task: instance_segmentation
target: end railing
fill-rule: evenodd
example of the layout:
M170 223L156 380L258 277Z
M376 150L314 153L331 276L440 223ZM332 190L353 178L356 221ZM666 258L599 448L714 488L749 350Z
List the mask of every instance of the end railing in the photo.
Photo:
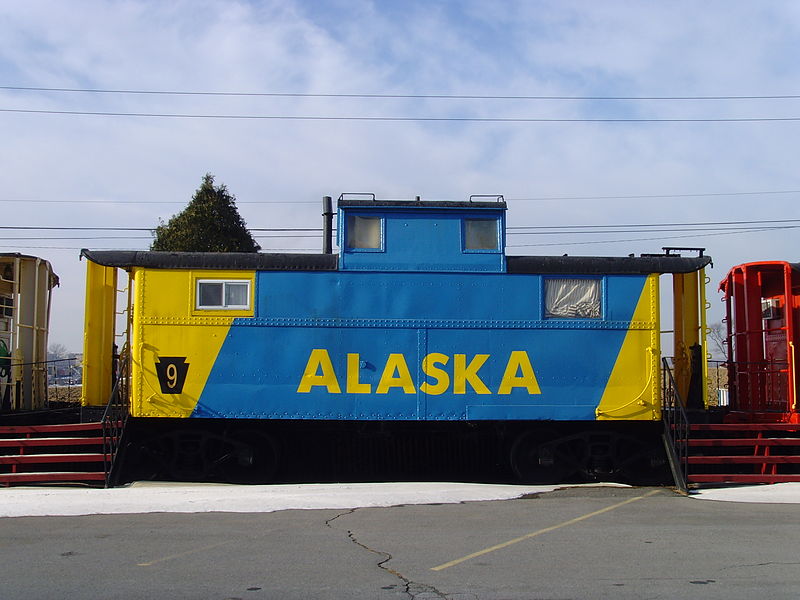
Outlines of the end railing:
M687 477L688 473L688 442L690 430L688 416L678 390L670 365L668 358L662 358L663 391L662 414L664 429L662 436L676 488L683 493L688 493Z
M130 362L128 353L123 350L117 362L118 371L108 403L103 414L102 421L104 452L105 485L110 488L112 484L112 476L117 456L121 446L129 412L129 368Z

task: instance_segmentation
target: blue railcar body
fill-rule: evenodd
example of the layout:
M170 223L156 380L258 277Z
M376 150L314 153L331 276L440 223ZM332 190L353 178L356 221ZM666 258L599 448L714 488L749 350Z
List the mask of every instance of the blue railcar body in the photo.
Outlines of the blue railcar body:
M300 419L439 420L535 419L592 420L630 324L647 278L641 275L609 275L602 277L604 319L544 319L541 275L404 273L299 273L261 272L256 276L256 316L234 320L192 416ZM530 360L542 393L533 395L521 386L502 396L496 394L513 351L523 351ZM341 391L333 393L325 386L316 386L305 394L296 391L313 349L326 349ZM464 393L453 393L454 357L460 354L468 361L478 354L490 356L476 374L492 393L483 395L467 384ZM419 389L429 378L422 370L423 358L433 352L450 357L444 369L452 383L446 393L431 395ZM410 372L414 392L394 386L382 394L374 393L391 354L401 354ZM347 393L348 354L359 355L359 383L371 386L371 394Z

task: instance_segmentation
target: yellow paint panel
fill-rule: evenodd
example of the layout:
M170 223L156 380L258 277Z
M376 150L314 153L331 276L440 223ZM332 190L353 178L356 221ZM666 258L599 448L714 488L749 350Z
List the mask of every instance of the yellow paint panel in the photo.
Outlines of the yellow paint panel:
M132 412L132 416L189 417L194 410L224 341L230 328L229 325L148 325L143 327L134 346L135 350ZM180 394L169 394L162 391L156 370L156 363L163 357L185 357L188 368L185 381Z
M113 353L116 306L117 269L113 267L106 267L87 260L86 292L85 301L84 353L81 404L85 406L105 406L109 401L112 389Z
M650 275L646 281L632 319L631 327L627 333L608 382L596 412L597 420L655 420L660 418L660 373L659 300L658 275Z
M132 416L169 417L185 418L192 414L227 335L234 318L254 315L254 303L255 273L246 271L205 271L138 269L133 273L136 291L133 318L133 371L131 412ZM196 283L198 279L241 280L250 281L250 310L199 310L195 308ZM188 366L180 393L166 393L162 388L155 365L163 358L183 358Z

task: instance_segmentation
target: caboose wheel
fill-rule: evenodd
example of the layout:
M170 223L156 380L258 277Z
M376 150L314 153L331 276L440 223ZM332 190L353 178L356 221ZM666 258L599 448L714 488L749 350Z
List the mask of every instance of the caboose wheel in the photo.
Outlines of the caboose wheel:
M272 436L253 430L238 430L228 433L221 433L199 429L188 431L176 431L154 436L140 442L128 452L128 478L139 479L162 479L180 481L223 481L233 483L269 482L273 480L278 466L278 444Z
M276 439L268 434L253 430L237 430L230 433L227 437L232 447L232 453L228 455L224 478L231 483L267 483L273 481L279 464L279 445Z
M671 475L663 448L654 440L633 438L621 435L616 444L615 453L616 458L615 462L616 470L619 475L619 480L628 483L640 485L656 485L670 483Z
M570 455L572 449L568 446L562 447L557 440L552 440L553 436L537 430L530 430L518 435L511 448L510 460L513 471L519 480L524 483L557 483L565 480L575 473L576 469Z

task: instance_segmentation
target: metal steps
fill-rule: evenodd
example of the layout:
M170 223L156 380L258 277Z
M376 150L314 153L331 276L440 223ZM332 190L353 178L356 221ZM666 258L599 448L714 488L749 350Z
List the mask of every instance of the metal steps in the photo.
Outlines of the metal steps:
M772 483L800 481L800 425L792 423L720 423L716 424L693 424L689 425L688 454L688 469L687 482L692 483Z
M104 487L106 477L104 472L74 472L37 472L7 473L0 476L0 483L7 487L14 484L29 483L65 483L88 482L93 483L99 487Z
M103 436L103 424L98 422L46 425L18 425L0 426L0 486L38 483L43 484L64 483L105 486L109 455L106 448L108 439Z

